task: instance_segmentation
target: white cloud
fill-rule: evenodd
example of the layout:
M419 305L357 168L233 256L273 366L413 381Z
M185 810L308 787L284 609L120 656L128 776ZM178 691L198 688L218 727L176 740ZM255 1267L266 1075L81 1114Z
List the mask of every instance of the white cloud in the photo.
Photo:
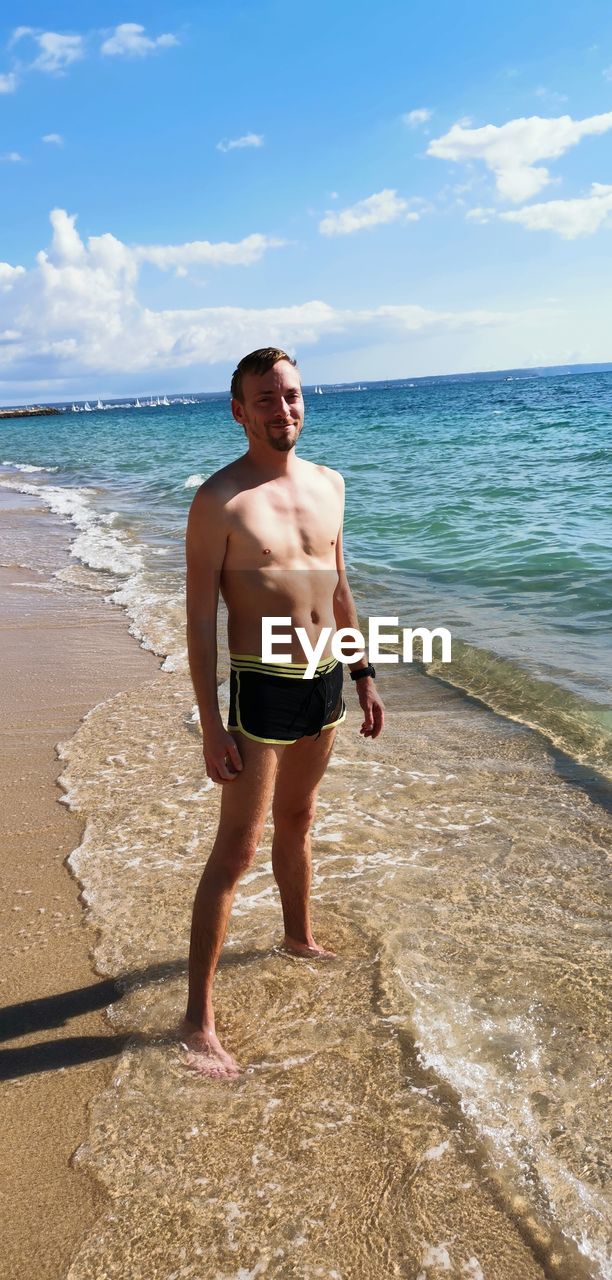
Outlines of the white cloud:
M179 245L143 245L135 246L132 251L137 262L148 262L163 270L174 268L183 275L187 266L200 265L249 265L260 260L267 249L284 246L285 241L257 233L253 233L238 242L220 242L196 241Z
M406 220L417 221L420 215L416 210L410 210L408 201L398 196L395 189L385 189L357 202L353 206L337 211L328 211L319 224L319 232L328 236L349 234L362 229L392 222L405 214Z
M29 26L17 26L12 33L8 45L9 49L18 41L25 36L36 34L36 30Z
M517 325L523 329L530 319L542 323L542 313L473 310L464 312L435 311L419 305L386 305L343 311L317 299L290 306L255 308L228 306L154 311L140 301L137 291L141 247L131 248L109 233L81 240L73 218L61 209L52 211L53 238L49 249L38 253L32 270L0 264L0 283L6 288L0 315L0 327L19 336L0 349L0 379L7 387L26 384L30 390L63 386L85 375L125 375L148 371L175 370L236 360L247 349L269 344L295 349L328 340L328 351L336 343L356 345L402 339L409 334L437 334L480 331L488 333L491 327Z
M520 209L502 211L492 207L475 207L466 212L466 219L481 224L497 220L519 223L529 230L553 231L566 239L574 239L580 236L592 234L608 221L612 212L612 185L593 183L588 196L563 200L553 200L527 205Z
M36 70L48 73L61 74L67 67L85 56L85 38L79 34L68 34L46 31L28 26L19 26L13 31L7 47L12 48L17 42L27 39L33 42L38 48L38 55L31 62L18 64L18 70ZM18 82L17 70L0 76L0 93L12 92L16 89Z
M64 139L60 134L56 133L48 133L50 134L43 135L41 140L47 144L53 144L59 146L64 146Z
M543 101L548 103L552 106L559 106L568 100L567 95L551 90L544 86L538 86L534 91L534 95Z
M117 25L113 33L101 44L101 54L111 56L143 57L159 49L175 46L179 43L177 37L171 33L165 33L157 37L152 38L146 35L144 26L136 23L123 23Z
M499 216L504 220L520 223L529 230L546 230L555 232L565 239L574 239L581 236L592 234L612 219L612 185L593 183L589 195L581 198L549 201L525 206L521 209L503 212Z
M433 114L430 108L418 108L410 111L402 116L402 120L409 128L415 128L428 122Z
M496 217L497 213L496 209L492 207L475 207L466 211L466 220L472 221L482 225L486 224Z
M547 168L537 166L536 161L558 157L586 136L601 134L612 129L612 111L576 121L567 115L556 118L529 117L512 120L501 126L487 125L480 128L467 128L464 122L454 124L447 134L431 141L427 150L429 154L438 158L456 161L482 160L495 176L497 189L502 197L516 203L529 199L552 181Z
M0 262L0 291L6 291L12 288L18 278L26 273L24 266L13 266L4 262Z
M222 152L228 152L234 149L238 149L256 147L262 147L264 140L263 135L253 133L249 133L235 139L225 140L221 140L216 144L216 148Z
M14 151L13 151L2 154L0 158L1 162L17 163L23 163L23 158L20 153Z
M85 57L86 49L86 36L79 34L64 34L27 26L18 26L13 32L8 44L9 49L19 42L26 40L38 47L38 54L32 61L16 64L17 68L0 75L0 94L14 92L18 84L18 71L38 70L42 72L60 74L73 63ZM140 58L164 48L178 45L178 39L173 33L165 33L153 38L147 35L145 27L137 23L122 23L108 33L100 48L102 55Z
M612 65L604 69L602 73L604 78L608 81L612 81Z
M30 64L30 68L49 73L61 72L72 63L84 57L84 38L80 35L68 35L52 32L35 32L30 29L21 28L22 35L31 35L38 45L40 50L38 57Z
M83 265L87 263L91 269L114 273L121 271L134 283L137 279L141 262L149 263L164 271L173 268L184 270L190 266L206 264L216 266L250 265L259 260L268 249L282 246L284 241L256 233L250 235L237 242L210 242L204 240L175 245L127 245L110 234L90 238L85 246L76 228L76 216L67 214L63 209L54 209L50 216L54 234L50 253L39 255L38 260L53 263Z

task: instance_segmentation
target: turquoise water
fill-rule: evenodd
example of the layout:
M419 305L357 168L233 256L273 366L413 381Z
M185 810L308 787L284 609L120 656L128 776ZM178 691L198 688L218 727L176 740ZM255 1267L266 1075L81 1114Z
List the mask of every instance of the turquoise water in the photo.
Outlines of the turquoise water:
M578 760L608 772L611 766L612 711L609 690L612 571L610 465L612 446L612 372L592 374L489 380L370 384L364 390L327 388L322 396L306 392L306 424L299 444L301 455L340 469L347 481L345 544L359 611L398 616L400 625L447 626L453 634L453 664L429 668L503 713L533 726ZM108 410L0 423L3 482L42 492L48 503L73 520L79 530L73 548L75 567L86 566L130 613L136 633L159 652L174 654L182 648L183 534L188 507L199 482L243 449L244 434L231 417L226 395L204 397L194 404ZM15 468L57 468L51 474Z

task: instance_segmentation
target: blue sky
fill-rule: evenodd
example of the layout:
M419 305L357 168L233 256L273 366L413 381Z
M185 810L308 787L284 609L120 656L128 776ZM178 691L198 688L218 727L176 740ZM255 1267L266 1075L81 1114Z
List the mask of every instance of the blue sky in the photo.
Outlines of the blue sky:
M254 346L279 343L298 355L305 381L324 382L611 359L610 320L612 197L612 11L608 4L515 3L507 9L480 3L333 2L210 5L58 3L4 3L0 38L0 401L181 389L222 390L237 359Z

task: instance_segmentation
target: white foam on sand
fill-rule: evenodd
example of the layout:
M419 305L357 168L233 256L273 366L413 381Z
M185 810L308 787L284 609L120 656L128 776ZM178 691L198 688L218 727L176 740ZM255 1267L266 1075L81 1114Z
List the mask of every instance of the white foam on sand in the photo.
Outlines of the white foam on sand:
M417 1280L429 1280L432 1268L436 1273L453 1271L457 1275L446 1242L435 1245L425 1244L420 1264L421 1268L417 1276ZM459 1273L463 1280L485 1280L484 1274L478 1259L473 1256L459 1263Z
M41 472L49 474L57 472L59 468L56 466L45 467L27 463L21 463L10 460L4 460L1 465L23 473L30 473Z
M60 579L99 590L99 584L86 576L87 569L110 576L111 583L102 579L102 590L107 590L106 600L123 608L130 619L130 632L143 647L164 658L164 670L186 670L187 664L184 640L184 593L182 589L170 594L157 590L149 580L145 570L145 547L131 539L124 531L116 527L119 516L117 512L98 512L93 505L92 498L97 490L87 487L74 487L30 483L16 479L2 478L0 486L36 497L55 514L69 521L77 531L69 549L71 557L83 567L61 569L56 576Z
M484 1273L478 1259L474 1255L461 1264L461 1275L467 1280L485 1280Z
M224 1273L217 1271L215 1276L215 1280L255 1280L267 1267L267 1262L260 1261L256 1263L252 1270L245 1267L240 1267L238 1271L230 1274Z
M106 571L121 577L135 572L142 564L142 554L138 547L130 543L123 533L112 527L117 517L117 513L98 514L91 505L90 496L96 491L87 487L74 488L41 484L37 485L8 480L0 480L2 487L12 489L38 498L54 513L70 521L79 532L70 548L70 554L92 568Z
M428 1280L428 1272L432 1267L440 1271L450 1271L453 1269L450 1257L446 1243L441 1243L437 1245L425 1244L420 1264L422 1270L418 1272L417 1280Z
M563 1222L563 1233L576 1243L582 1254L597 1265L599 1280L612 1280L612 1263L604 1244L607 1213L605 1197L574 1174L542 1143L536 1118L530 1100L492 1065L476 1060L474 1047L469 1048L469 1032L480 1026L480 1042L491 1040L493 1030L516 1037L518 1058L517 1073L524 1074L528 1064L539 1064L537 1029L528 1018L515 1018L499 1025L480 1018L477 1010L464 1000L460 1005L448 991L449 1006L434 1008L431 991L422 998L416 993L421 984L413 982L413 1020L416 1033L415 1044L421 1064L449 1082L459 1095L461 1109L492 1147L503 1165L509 1160L529 1181L534 1170L546 1191L555 1221ZM480 1272L467 1270L464 1274L477 1280Z
M450 1140L446 1140L436 1147L431 1147L423 1153L422 1160L439 1160L445 1152L450 1148Z
M130 619L130 632L144 648L164 657L163 671L187 670L187 656L184 641L184 588L172 594L159 592L149 581L145 572L141 569L121 582L108 597L109 601L123 608Z

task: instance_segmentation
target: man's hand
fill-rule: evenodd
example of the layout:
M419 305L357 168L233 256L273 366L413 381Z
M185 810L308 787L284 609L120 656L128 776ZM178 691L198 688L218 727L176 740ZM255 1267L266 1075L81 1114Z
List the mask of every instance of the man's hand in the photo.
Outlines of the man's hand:
M228 781L234 780L243 767L237 744L231 734L224 729L223 724L203 731L204 740L203 749L207 775L216 783L222 784Z
M384 705L372 678L368 676L356 682L359 701L364 714L364 719L360 731L363 736L375 738L379 736L384 726Z

